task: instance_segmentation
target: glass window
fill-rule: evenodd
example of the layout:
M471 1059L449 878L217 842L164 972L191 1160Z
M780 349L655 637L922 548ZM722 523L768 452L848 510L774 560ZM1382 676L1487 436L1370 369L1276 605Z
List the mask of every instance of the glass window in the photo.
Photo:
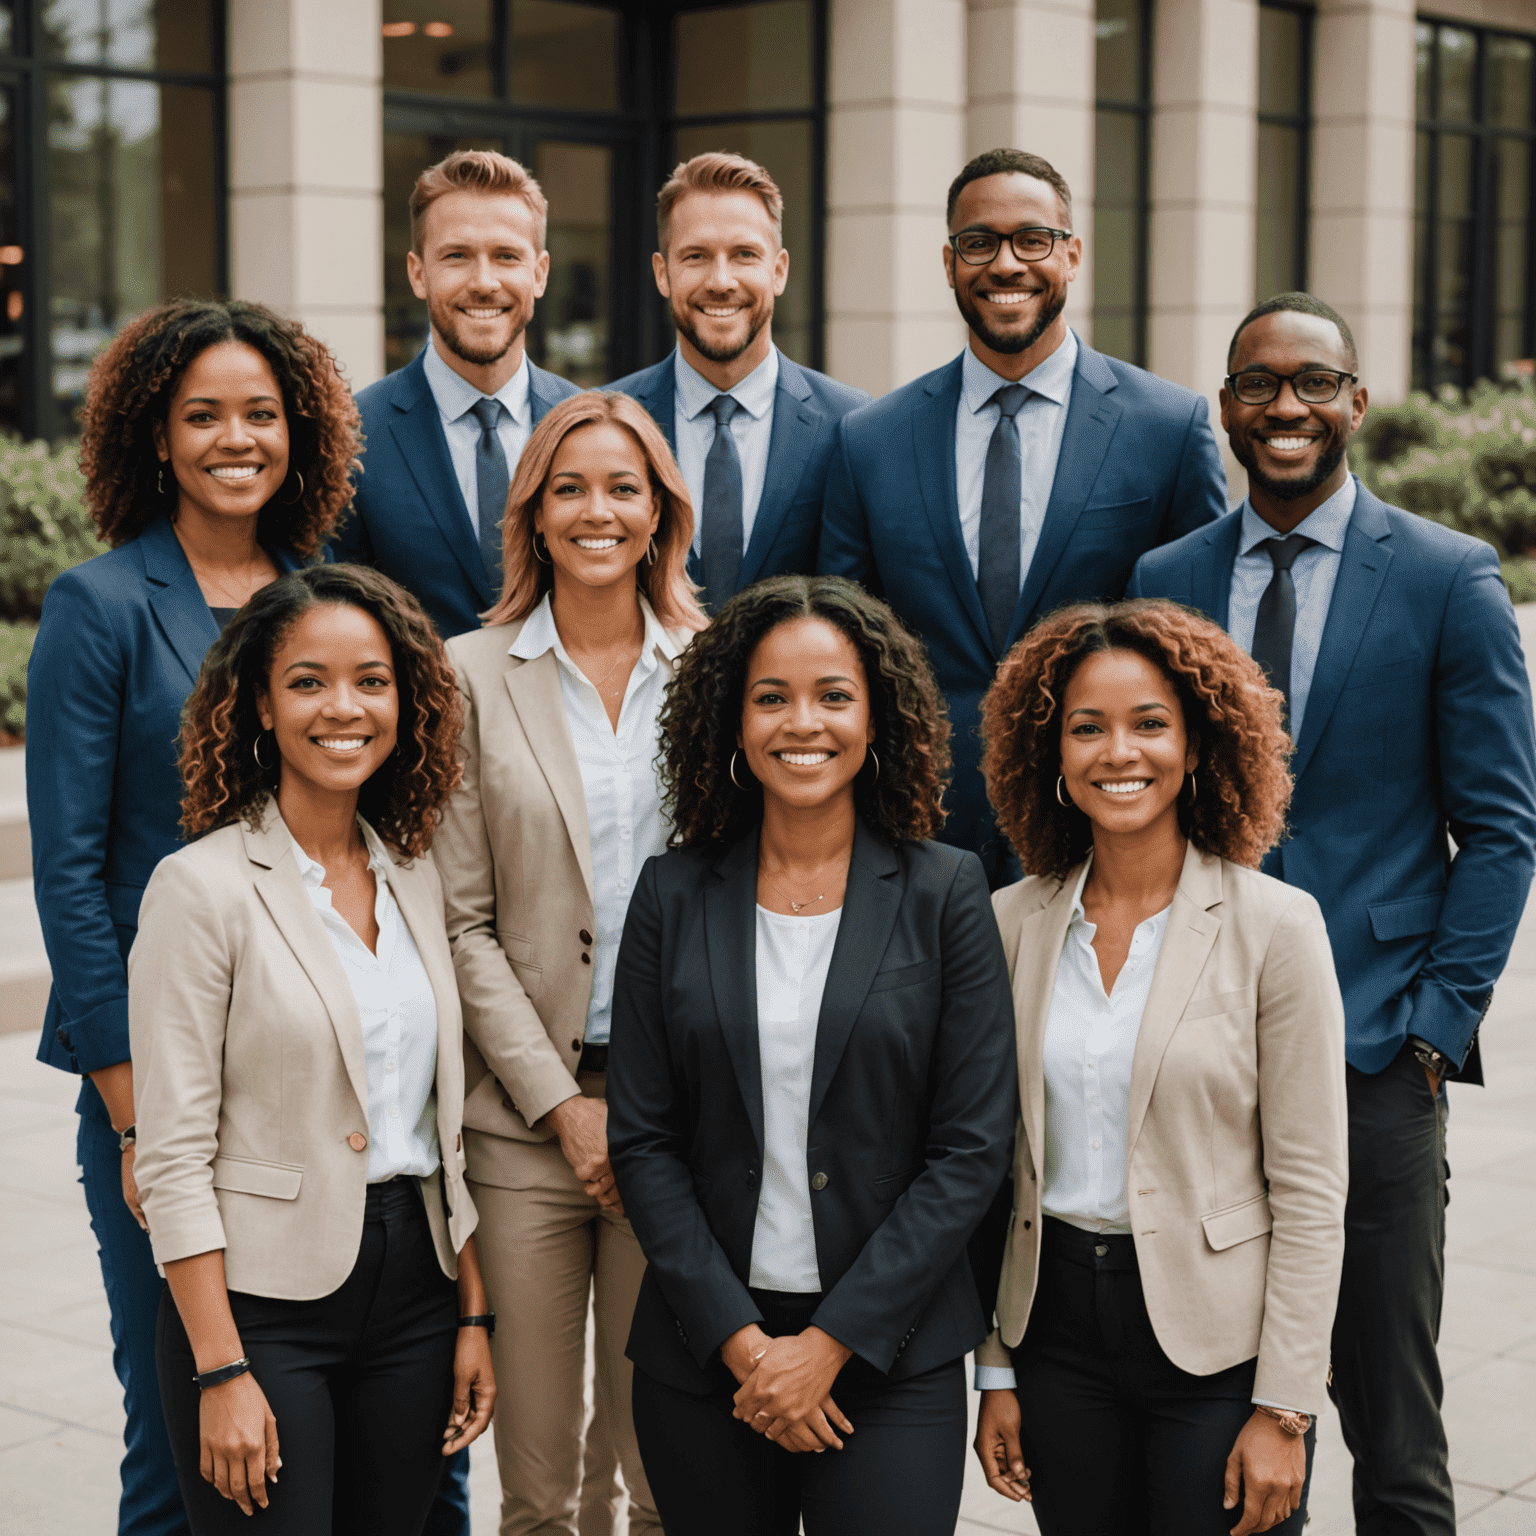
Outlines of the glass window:
M1465 135L1447 135L1441 138L1436 183L1438 214L1433 233L1438 278L1434 291L1435 319L1433 343L1437 382L1462 379L1470 362L1468 301L1472 278L1473 236L1473 139Z
M1422 121L1433 116L1432 105L1434 30L1432 26L1421 23L1416 28L1416 110L1418 119Z
M1309 194L1311 12L1273 4L1260 4L1255 251L1255 294L1260 302L1278 293L1306 289Z
M510 97L518 104L554 106L573 110L614 111L619 107L618 63L619 17L615 11L558 0L513 0L511 11Z
M496 72L493 68L494 21L492 0L385 0L383 7L383 67L385 88L484 99L497 95Z
M1488 119L1493 125L1517 128L1532 128L1533 60L1536 56L1536 46L1528 39L1504 36L1489 38L1489 108Z
M1493 233L1492 250L1494 273L1491 287L1494 310L1493 371L1496 378L1510 371L1509 365L1530 355L1526 345L1527 290L1530 280L1531 144L1520 139L1502 137L1492 140L1492 173L1491 177Z
M807 109L813 105L813 15L810 0L771 0L767 3L683 13L677 17L675 110L679 116L734 115L746 112Z
M1104 353L1142 366L1146 356L1147 300L1148 153L1151 103L1149 59L1150 21L1148 0L1098 0L1096 15L1096 112L1093 260L1093 345Z
M547 238L550 261L549 282L529 328L529 349L536 362L583 388L597 387L615 376L610 364L610 339L613 151L607 146L546 140L537 144L533 171L543 187L559 189L551 204Z
M1299 116L1306 113L1306 16L1296 11L1262 4L1260 13L1259 112Z
M1472 32L1444 26L1439 31L1439 96L1437 116L1443 121L1470 122L1474 118L1475 99L1477 40Z
M41 51L48 57L81 63L150 70L207 71L215 67L212 57L212 16L208 0L44 0L40 22Z
M1098 100L1136 104L1142 99L1146 40L1140 0L1100 0L1096 13L1096 92Z
M10 0L0 0L0 51L10 51L14 45L14 7Z

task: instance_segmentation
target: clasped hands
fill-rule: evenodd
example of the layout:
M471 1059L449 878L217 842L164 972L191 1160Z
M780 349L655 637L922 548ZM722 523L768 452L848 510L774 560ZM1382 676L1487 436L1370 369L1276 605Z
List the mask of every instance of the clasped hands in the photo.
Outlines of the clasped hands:
M837 1431L851 1435L853 1427L830 1396L830 1388L853 1352L814 1324L799 1334L771 1338L755 1323L733 1333L721 1347L719 1355L741 1385L734 1398L734 1416L787 1451L816 1453L844 1447Z
M564 1156L583 1186L585 1193L611 1214L622 1217L624 1212L609 1159L606 1129L607 1101L577 1094L555 1106L545 1118L556 1134Z

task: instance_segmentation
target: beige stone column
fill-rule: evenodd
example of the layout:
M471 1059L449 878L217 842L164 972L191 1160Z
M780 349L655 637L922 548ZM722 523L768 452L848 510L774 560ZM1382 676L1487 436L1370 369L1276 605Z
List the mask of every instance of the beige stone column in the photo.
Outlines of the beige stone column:
M1361 374L1376 401L1395 404L1406 396L1410 383L1414 242L1415 78L1415 10L1412 0L1320 0L1316 26L1315 118L1309 275L1311 290L1341 312L1354 332L1361 359Z
M378 0L238 0L229 9L230 234L232 296L266 303L303 322L337 354L354 389L371 382L383 372L381 7Z
M1093 0L969 0L966 157L997 147L1013 147L1043 156L1064 176L1073 193L1073 226L1083 239L1087 256L1069 294L1067 320L1091 342L1095 113L1095 8Z
M965 333L942 269L946 188L966 159L966 0L834 0L831 10L829 101L827 365L831 375L880 395L945 361L959 351Z

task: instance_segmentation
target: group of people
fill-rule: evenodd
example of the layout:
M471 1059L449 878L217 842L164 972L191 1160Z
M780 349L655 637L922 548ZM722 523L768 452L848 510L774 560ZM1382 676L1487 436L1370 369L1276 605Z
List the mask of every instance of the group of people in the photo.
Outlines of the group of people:
M1233 336L1220 419L1249 491L1233 512L1204 399L1087 347L1062 318L1082 253L1066 182L1037 155L991 150L954 179L943 265L969 333L960 357L878 401L787 359L771 340L788 268L779 191L762 166L721 152L680 164L659 193L655 277L678 334L666 361L586 393L531 363L523 334L548 275L544 192L516 161L477 149L427 168L412 191L409 276L432 327L416 360L352 398L327 350L299 325L245 302L174 301L132 320L95 363L81 424L88 504L110 551L60 576L48 593L29 674L27 764L37 897L55 978L39 1056L81 1077L78 1150L128 1412L119 1531L466 1536L468 1444L494 1432L504 1534L642 1532L941 1536L959 1517L973 1351L981 1470L1000 1496L1031 1500L1046 1536L1301 1531L1318 1411L1333 1398L1353 1460L1357 1530L1374 1536L1455 1531L1436 1350L1443 1285L1446 1080L1482 1081L1478 1034L1536 868L1536 738L1516 619L1490 547L1382 503L1348 473L1346 448L1368 405L1348 325L1310 294L1261 303Z

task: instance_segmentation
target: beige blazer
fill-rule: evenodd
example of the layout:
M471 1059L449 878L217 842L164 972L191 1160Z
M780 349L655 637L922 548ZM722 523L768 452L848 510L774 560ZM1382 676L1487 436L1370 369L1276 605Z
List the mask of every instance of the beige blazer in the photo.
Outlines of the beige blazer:
M223 827L161 861L150 880L129 962L129 1012L137 1126L136 1176L158 1264L223 1248L228 1289L281 1299L312 1300L336 1291L352 1271L360 1248L367 1181L368 1090L361 1019L350 983L306 889L274 800L269 800L258 832L242 824ZM438 1027L436 1098L442 1171L420 1181L440 1263L449 1277L456 1275L456 1254L476 1226L476 1213L464 1183L462 1025L438 877L429 857L408 861L392 851L391 890L422 959L436 999Z
M1163 1350L1182 1370L1205 1376L1258 1356L1256 1398L1314 1414L1324 1405L1330 1338L1342 1263L1347 1151L1343 1007L1318 903L1306 892L1189 847L1137 1040L1131 1079L1127 1144L1130 1217L1150 1321ZM1012 978L1017 1021L1021 1112L1015 1155L1015 1200L997 1305L997 1328L977 1353L978 1365L1006 1365L1025 1332L1037 1278L1045 1149L1044 1036L1080 866L1062 882L1033 876L994 895Z
M465 704L463 783L450 800L433 849L443 877L448 925L467 1035L465 1124L472 1178L513 1188L523 1176L507 1142L542 1142L554 1133L538 1124L551 1108L579 1092L576 1078L591 992L595 907L590 835L583 784L553 652L528 661L507 654L524 621L460 634L446 644ZM691 634L669 631L675 654L656 653L669 676Z

